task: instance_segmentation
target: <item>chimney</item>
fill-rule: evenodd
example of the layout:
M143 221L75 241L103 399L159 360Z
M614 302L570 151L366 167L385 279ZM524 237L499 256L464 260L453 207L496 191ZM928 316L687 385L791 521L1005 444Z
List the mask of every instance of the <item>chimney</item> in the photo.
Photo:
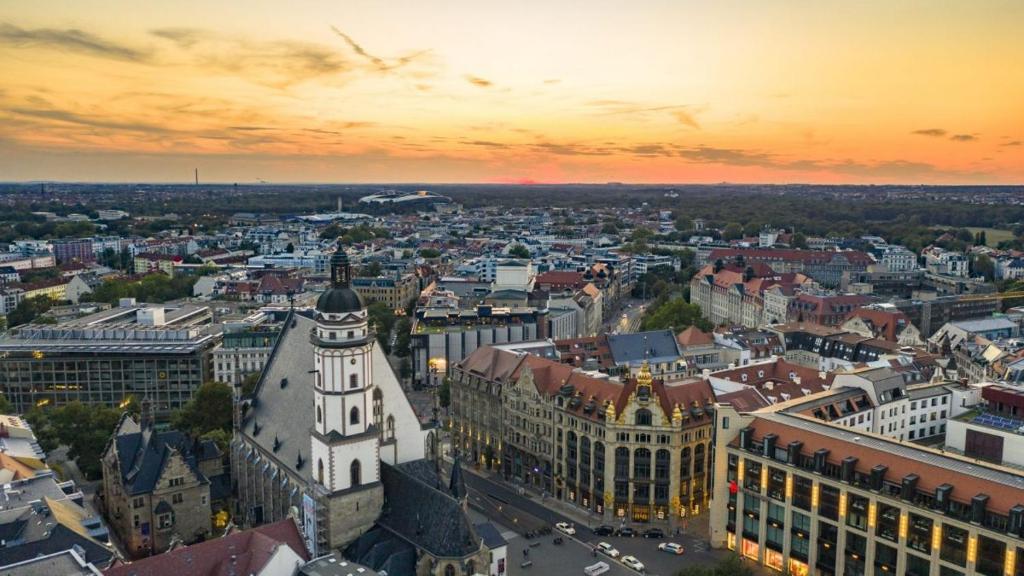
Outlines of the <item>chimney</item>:
M1011 534L1018 536L1024 536L1024 505L1018 504L1009 509L1008 520L1008 526L1007 531Z
M950 507L950 500L951 494L954 488L951 484L945 483L936 488L935 494L936 508L940 511L944 513L948 512ZM972 502L972 514L973 512L973 500Z
M763 456L773 459L775 458L775 451L778 435L771 433L765 435L763 438Z

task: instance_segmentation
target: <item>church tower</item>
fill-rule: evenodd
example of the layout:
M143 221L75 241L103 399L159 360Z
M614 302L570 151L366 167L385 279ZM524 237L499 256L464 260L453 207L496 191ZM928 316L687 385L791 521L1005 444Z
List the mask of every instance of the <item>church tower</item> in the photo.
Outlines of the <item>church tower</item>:
M316 325L311 334L313 348L314 404L312 408L311 463L312 483L316 485L326 505L331 526L331 548L342 546L370 528L379 515L383 504L383 491L380 480L380 434L372 418L373 378L372 353L375 340L369 328L367 312L357 294L350 288L351 270L345 251L340 243L331 261L331 287L319 297L316 308Z

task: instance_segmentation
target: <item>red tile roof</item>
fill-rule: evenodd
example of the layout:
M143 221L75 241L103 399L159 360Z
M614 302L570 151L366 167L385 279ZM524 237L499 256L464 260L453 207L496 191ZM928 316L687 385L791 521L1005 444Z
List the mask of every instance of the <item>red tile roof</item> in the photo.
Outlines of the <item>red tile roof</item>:
M295 523L292 519L285 519L278 522L170 551L166 553L110 568L105 572L106 576L227 576L255 574L260 572L271 558L279 545L290 546L303 560L308 561L310 557Z

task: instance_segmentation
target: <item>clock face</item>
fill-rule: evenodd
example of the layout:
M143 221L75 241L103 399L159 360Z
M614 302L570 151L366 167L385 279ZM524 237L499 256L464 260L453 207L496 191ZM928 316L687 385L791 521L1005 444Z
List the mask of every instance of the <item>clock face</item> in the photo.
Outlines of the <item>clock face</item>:
M350 359L350 364L355 365L356 363L356 357L355 359L354 357Z

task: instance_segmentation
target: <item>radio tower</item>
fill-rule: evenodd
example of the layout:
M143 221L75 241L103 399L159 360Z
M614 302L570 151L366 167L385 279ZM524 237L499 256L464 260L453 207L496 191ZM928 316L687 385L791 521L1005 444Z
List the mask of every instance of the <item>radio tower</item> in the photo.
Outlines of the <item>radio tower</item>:
M198 186L199 185L198 174L198 168L195 168L194 170L195 184L196 185Z

